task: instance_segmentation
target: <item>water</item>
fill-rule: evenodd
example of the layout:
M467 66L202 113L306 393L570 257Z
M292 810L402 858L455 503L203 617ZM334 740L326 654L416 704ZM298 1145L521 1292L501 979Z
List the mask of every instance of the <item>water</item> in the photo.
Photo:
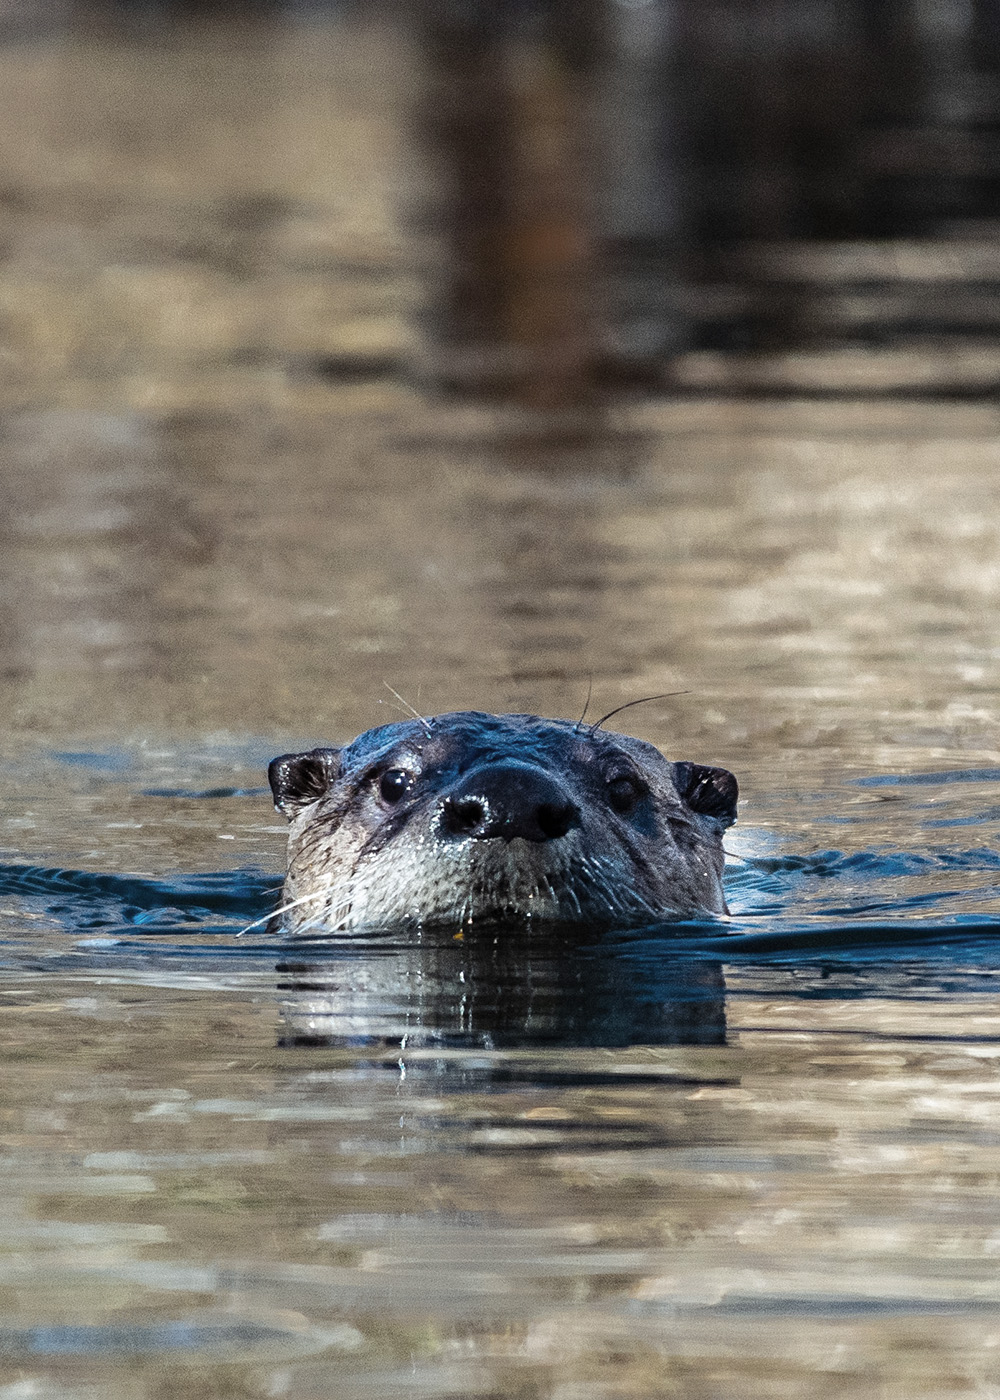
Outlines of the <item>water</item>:
M993 411L680 405L635 411L628 462L610 477L565 463L559 478L506 459L496 421L389 400L379 412L188 423L78 413L9 419L8 453L36 454L19 478L10 530L1 915L4 980L1 1396L535 1396L989 1394L997 1381L996 1065L1000 1052L995 722L995 522L980 509L995 460ZM473 704L578 714L592 673L601 703L676 686L691 694L628 712L631 728L676 755L726 763L742 778L744 817L729 835L731 924L612 936L597 943L379 938L287 947L265 933L282 872L283 827L263 785L267 758L299 745L342 738L393 713L383 680L428 708ZM173 509L151 510L144 471L129 484L119 430L145 441L151 478ZM172 533L182 515L212 522L216 542L195 554Z
M0 437L6 485L0 554L0 962L3 968L0 1100L0 1400L495 1397L548 1400L991 1396L1000 1388L998 1160L1000 859L997 744L1000 412L994 404L672 398L543 411L433 399L417 375L393 374L414 308L436 293L406 206L413 174L398 118L411 90L376 79L385 52L409 74L403 40L357 18L338 31L307 15L265 35L221 33L21 35L0 45L8 256L0 268L7 374L0 390ZM585 939L378 937L289 945L266 932L282 874L284 825L271 808L263 771L275 753L345 738L397 714L386 682L425 712L467 707L578 715L592 686L595 714L646 693L685 691L618 719L674 757L725 764L741 778L741 821L728 835L731 921Z

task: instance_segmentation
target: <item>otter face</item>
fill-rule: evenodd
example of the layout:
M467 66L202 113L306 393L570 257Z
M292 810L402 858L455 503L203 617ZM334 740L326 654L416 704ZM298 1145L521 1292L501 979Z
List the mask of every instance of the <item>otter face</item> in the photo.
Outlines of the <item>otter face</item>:
M737 781L727 770L665 759L653 746L633 738L538 716L461 712L373 728L342 749L321 749L275 758L268 771L276 807L291 820L283 927L296 934L441 925L462 929L478 923L532 922L628 928L672 918L727 913L722 887L722 832L736 819Z

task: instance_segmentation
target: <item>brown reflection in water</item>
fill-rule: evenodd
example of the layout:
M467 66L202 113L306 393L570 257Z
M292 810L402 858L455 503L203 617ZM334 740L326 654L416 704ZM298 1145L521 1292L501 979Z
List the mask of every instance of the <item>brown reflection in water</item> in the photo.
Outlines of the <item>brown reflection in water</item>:
M438 344L438 380L448 387L485 391L545 412L595 404L596 259L593 232L594 164L588 80L598 41L600 3L553 0L530 15L515 6L481 10L438 4L422 8L418 24L428 71L423 124L441 172L442 194L437 220L448 257L430 321Z

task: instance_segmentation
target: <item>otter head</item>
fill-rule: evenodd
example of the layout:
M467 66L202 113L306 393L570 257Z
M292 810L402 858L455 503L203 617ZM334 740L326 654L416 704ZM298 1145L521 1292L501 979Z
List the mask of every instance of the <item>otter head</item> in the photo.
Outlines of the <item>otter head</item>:
M384 929L411 926L525 922L631 927L667 919L727 912L722 889L722 833L736 818L737 781L726 769L666 760L653 746L634 738L535 716L463 712L381 726L362 735L350 745L281 756L270 763L269 776L276 807L291 821L284 926L292 932Z

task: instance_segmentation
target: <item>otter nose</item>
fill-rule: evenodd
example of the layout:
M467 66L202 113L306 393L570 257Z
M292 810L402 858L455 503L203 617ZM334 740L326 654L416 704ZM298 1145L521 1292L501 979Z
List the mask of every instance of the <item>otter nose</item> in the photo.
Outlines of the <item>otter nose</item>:
M464 775L442 802L442 826L451 835L480 839L521 837L534 843L555 839L566 834L578 818L578 810L558 782L542 770L528 764L504 762L482 766Z

